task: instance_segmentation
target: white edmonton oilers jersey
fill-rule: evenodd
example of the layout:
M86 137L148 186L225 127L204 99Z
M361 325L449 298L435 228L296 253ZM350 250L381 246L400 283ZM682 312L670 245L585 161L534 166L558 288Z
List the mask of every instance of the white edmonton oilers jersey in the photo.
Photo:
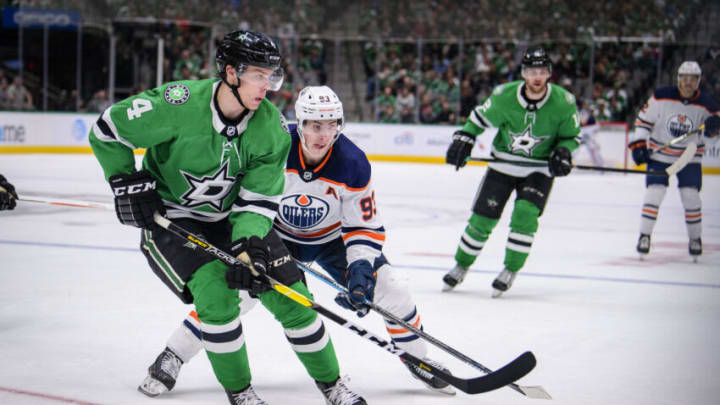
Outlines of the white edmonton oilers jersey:
M283 239L291 242L314 245L328 243L341 236L347 248L347 258L348 264L361 259L367 260L372 264L381 253L385 238L385 232L375 206L374 193L371 181L371 167L364 153L342 134L333 145L325 159L315 168L306 167L302 156L300 140L295 128L291 126L292 144L286 167L286 180L283 194L274 223L274 227Z
M706 118L713 114L718 114L718 104L713 99L699 91L691 99L683 100L676 85L656 89L653 95L640 111L634 125L635 129L630 142L644 139L648 140L648 149L654 151L650 156L651 160L667 163L673 163L682 153L689 142L696 142L698 149L691 162L700 164L705 148L705 138L701 135L697 135L657 152L659 147L686 133L697 129L704 123Z

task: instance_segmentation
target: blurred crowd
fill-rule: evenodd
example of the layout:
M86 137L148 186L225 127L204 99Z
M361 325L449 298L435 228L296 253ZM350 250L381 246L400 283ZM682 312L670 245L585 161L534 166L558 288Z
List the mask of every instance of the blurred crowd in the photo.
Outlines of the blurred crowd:
M636 2L610 0L602 2L559 0L482 0L467 2L448 0L359 0L353 4L360 14L343 16L343 5L315 0L228 0L209 2L198 0L110 0L94 2L75 0L29 0L20 2L27 7L78 9L85 15L98 15L116 19L113 25L116 42L116 66L134 66L134 69L117 69L114 93L117 100L156 86L157 37L164 39L163 81L197 79L216 76L211 44L229 29L255 29L277 37L285 54L285 81L281 90L268 96L291 120L296 92L307 84L327 84L326 59L330 42L321 39L337 16L340 27L355 27L350 37L361 38L368 33L378 33L380 37L350 42L361 47L357 61L341 61L364 67L364 90L360 90L370 120L389 123L419 123L460 124L497 84L520 79L519 59L528 43L543 44L553 61L552 81L575 93L583 116L593 116L596 121L631 121L634 111L657 81L658 70L674 69L678 56L656 40L676 42L703 5L699 0L659 0ZM62 89L50 104L50 109L98 112L112 104L106 87L94 84L79 97L77 89ZM0 109L29 110L38 108L38 95L23 85L21 77L0 70ZM720 46L709 47L699 60L704 69L702 89L720 96ZM139 26L122 18L154 17L150 23ZM98 83L106 82L105 73L98 76ZM339 91L345 101L351 97ZM619 36L635 38L618 41Z

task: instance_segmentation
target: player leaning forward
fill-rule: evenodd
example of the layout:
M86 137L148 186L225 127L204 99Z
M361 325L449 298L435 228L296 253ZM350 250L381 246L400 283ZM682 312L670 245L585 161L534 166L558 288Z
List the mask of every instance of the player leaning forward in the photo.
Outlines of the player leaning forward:
M369 300L422 330L422 325L419 314L407 287L396 274L382 252L385 238L384 228L376 210L374 189L371 180L371 167L364 153L341 133L344 126L344 117L342 103L332 89L326 86L309 86L300 91L295 107L298 127L291 126L292 144L287 164L285 189L274 226L295 259L305 262L316 262L339 283L352 292L349 296L341 293L335 300L344 307L356 311L362 317L369 311L364 300ZM186 362L200 350L199 325L192 313L168 339L166 351L182 352L182 361ZM393 344L428 363L443 367L426 357L428 347L418 336L389 319L384 319ZM454 389L445 382L414 366L406 364L412 375L433 390L454 395ZM174 385L181 364L178 360L176 368L151 367L149 379L155 377L166 382L170 388ZM246 312L254 306L255 300L242 303L242 313Z
M141 247L153 271L183 302L194 304L202 343L217 378L226 391L231 404L266 405L253 390L246 348L239 316L241 299L236 288L248 289L258 284L246 264L231 267L183 243L174 235L156 225L152 216L157 210L193 233L200 234L216 246L228 246L235 255L247 253L256 270L268 272L272 277L310 297L308 289L301 281L302 275L295 266L269 266L273 258L287 256L287 250L271 228L284 187L284 169L291 143L282 115L265 97L267 90L278 90L283 80L278 46L265 34L249 31L235 31L225 36L219 45L216 58L220 80L213 79L170 83L118 102L103 113L91 131L90 142L114 192L117 215L122 223L142 228ZM339 367L332 343L317 313L292 301L275 291L258 290L259 299L281 324L297 355L326 398L345 398L344 403L335 399L332 404L361 405L367 402L350 391L339 376ZM133 153L134 148L147 148L140 172L135 169ZM162 362L168 364L174 357L164 352Z
M544 50L538 48L527 50L522 60L522 76L524 80L499 85L484 103L473 110L463 128L455 132L445 160L458 168L464 166L471 152L476 137L491 128L498 128L492 144L492 154L496 161L490 163L473 203L472 213L455 255L456 266L444 276L444 291L450 290L462 282L469 268L479 254L497 223L512 191L516 192L504 262L505 267L493 283L493 297L497 297L510 288L518 272L525 265L538 225L538 219L542 214L553 184L554 176L566 176L572 170L571 153L577 148L581 129L573 95L559 86L549 83L551 64Z
M695 154L687 165L677 173L678 186L685 213L685 218L689 242L688 246L689 254L696 259L702 253L701 232L701 206L700 191L702 184L702 158L705 148L705 141L716 142L720 131L720 107L716 101L700 91L701 69L696 61L684 61L678 69L677 86L669 86L656 89L638 115L629 146L636 164L647 163L648 170L662 172L678 159L690 142L696 143L697 149ZM636 248L641 257L649 253L651 234L655 225L660 206L666 193L669 182L668 176L648 176L646 178L646 189L641 213L640 234ZM702 134L692 136L669 147L649 153L648 146L655 149L689 132L696 130L704 123L705 127Z

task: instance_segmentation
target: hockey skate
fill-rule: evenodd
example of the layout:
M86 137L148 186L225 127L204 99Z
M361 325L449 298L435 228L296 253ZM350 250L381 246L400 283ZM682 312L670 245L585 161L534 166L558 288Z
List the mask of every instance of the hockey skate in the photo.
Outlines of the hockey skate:
M327 383L316 381L316 384L325 397L326 403L328 405L367 405L367 402L363 398L352 391L348 388L343 379L339 377L335 382Z
M506 291L511 287L517 275L517 272L512 272L507 269L503 269L496 279L493 281L492 286L494 290L492 294L492 298L498 298Z
M231 405L269 405L268 403L259 398L252 387L253 386L249 386L241 391L226 391L229 401Z
M413 377L421 381L431 390L449 395L455 395L456 393L454 388L444 381L419 367L416 366L409 363L404 363ZM422 361L442 370L449 373L449 369L446 368L439 363L433 360L427 358L423 358Z
M637 251L640 255L640 260L643 260L645 256L649 253L650 247L650 235L646 234L640 234L636 248Z
M702 254L702 243L700 238L696 239L689 240L689 244L688 249L694 263L697 263L700 255Z
M142 383L138 387L138 391L150 397L156 397L172 389L174 386L183 362L173 351L166 347L160 354L155 361L148 369L148 374Z
M467 268L457 265L447 273L443 278L443 282L444 282L442 290L444 292L450 291L458 285L463 281L469 269Z

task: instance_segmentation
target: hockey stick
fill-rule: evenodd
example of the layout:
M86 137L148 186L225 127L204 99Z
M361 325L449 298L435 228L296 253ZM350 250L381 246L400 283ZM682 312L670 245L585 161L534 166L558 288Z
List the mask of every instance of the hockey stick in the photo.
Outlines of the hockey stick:
M669 176L673 175L683 169L690 161L694 156L697 150L697 143L691 142L686 147L682 154L667 168L665 170ZM674 139L656 149L654 152L659 152L692 136L700 133L704 130L705 126L704 124L698 128Z
M671 174L666 172L656 171L651 171L632 169L625 169L605 167L595 166L572 165L573 168L585 170L592 170L606 172L631 173L632 174L643 174L657 176L667 176ZM470 157L468 161L507 163L527 167L547 167L547 163L543 162L539 162L513 161L501 159L491 158Z
M369 301L364 302L368 307L386 318L390 319L441 349L468 364L486 373L491 374L492 370L442 342L381 307ZM518 392L528 397L536 399L553 399L542 386L521 386L511 382L508 386ZM330 277L296 260L296 265L303 271L312 275L334 288L339 292L347 294L347 290Z
M79 208L88 208L108 210L114 210L114 205L110 204L91 202L51 198L50 197L32 196L29 197L23 196L17 200L25 202L41 203L58 206L65 206Z
M487 375L469 379L459 378L443 370L425 362L375 335L360 326L349 321L267 275L268 281L273 289L299 304L313 310L391 353L397 356L404 361L422 369L428 372L468 394L482 393L500 388L513 382L529 373L536 366L536 360L533 354L528 351L522 354L517 358L500 369ZM199 247L207 253L230 265L239 263L238 259L226 252L214 246L172 222L158 213L155 213L154 218L158 225L185 240Z
M594 166L576 165L572 165L573 168L585 170L592 170L606 172L628 173L635 174L644 174L654 176L672 176L686 166L696 153L698 146L694 143L689 143L683 152L676 161L663 171L654 171L630 169L624 169ZM481 158L472 156L468 158L469 161L488 162L509 163L520 166L531 167L547 167L547 162L512 161L503 159L491 158ZM652 152L658 152L683 141L704 131L704 124L697 129L684 134L657 148Z

